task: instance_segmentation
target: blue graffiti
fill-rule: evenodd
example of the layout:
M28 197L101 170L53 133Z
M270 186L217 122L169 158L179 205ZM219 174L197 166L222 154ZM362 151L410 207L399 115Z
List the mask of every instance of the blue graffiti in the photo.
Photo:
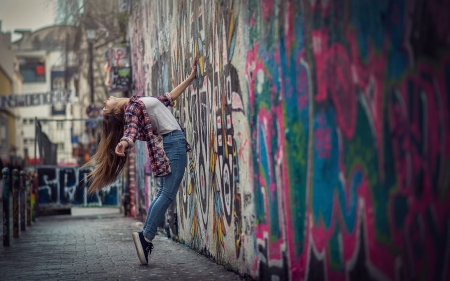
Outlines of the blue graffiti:
M342 216L348 231L353 232L355 228L357 208L357 194L363 179L363 174L361 170L356 167L349 179L350 185L350 190L345 190L345 184L340 177L339 162L339 143L335 113L334 108L328 108L325 110L320 110L316 115L314 119L314 127L315 137L321 137L315 139L314 158L312 200L312 209L316 224L320 218L326 227L330 227L333 214L333 205L336 195L342 211ZM348 198L345 194L349 194Z

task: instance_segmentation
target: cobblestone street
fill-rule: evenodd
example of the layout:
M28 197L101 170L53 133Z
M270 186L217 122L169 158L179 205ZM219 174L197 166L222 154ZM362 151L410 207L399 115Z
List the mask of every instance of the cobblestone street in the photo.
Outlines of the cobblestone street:
M141 229L140 223L133 219L118 215L88 216L79 217L63 216L39 217L37 221L17 238L11 238L11 247L0 247L0 264L1 280L132 280L140 279L157 280L241 280L240 276L215 263L208 258L197 253L186 246L172 241L163 235L157 235L154 241L155 247L149 261L149 265L141 265L137 256L131 235L132 231Z

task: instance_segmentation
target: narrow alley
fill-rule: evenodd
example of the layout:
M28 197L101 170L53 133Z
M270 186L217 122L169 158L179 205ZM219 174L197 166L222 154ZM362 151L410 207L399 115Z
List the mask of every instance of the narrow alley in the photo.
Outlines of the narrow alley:
M0 172L0 201L13 202L3 210L3 232L11 235L11 247L6 242L0 249L0 280L172 280L347 281L450 280L450 15L450 0L243 0L0 0ZM63 212L71 208L90 209L122 208L123 214L106 214L42 216L42 211ZM24 224L37 219L19 238L13 238ZM156 241L148 266L145 254L152 249L152 241ZM146 231L132 236L134 229Z
M213 262L213 261L181 244L174 242L162 234L157 235L154 241L155 246L148 265L141 265L138 259L131 235L133 231L141 229L140 223L132 218L117 214L75 217L68 215L42 217L17 238L11 238L11 247L0 247L0 279L4 281L15 280L139 280L242 280L238 275Z

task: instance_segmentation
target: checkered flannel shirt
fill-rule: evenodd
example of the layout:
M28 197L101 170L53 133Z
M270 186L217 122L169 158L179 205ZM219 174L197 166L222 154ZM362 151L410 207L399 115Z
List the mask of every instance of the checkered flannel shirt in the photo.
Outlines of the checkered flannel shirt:
M171 172L170 164L163 147L163 136L156 134L154 134L151 122L144 103L139 98L139 96L132 96L125 107L125 115L124 134L121 140L127 141L130 150L133 147L136 140L146 141L151 167L155 177L160 177L165 176ZM166 106L173 106L173 102L170 93L167 93L156 98ZM191 149L187 141L186 142L186 151L190 151ZM182 126L179 127L184 131Z

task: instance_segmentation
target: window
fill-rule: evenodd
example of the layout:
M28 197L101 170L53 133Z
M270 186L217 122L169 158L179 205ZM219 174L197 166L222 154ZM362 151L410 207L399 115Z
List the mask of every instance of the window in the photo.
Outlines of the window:
M27 124L28 120L27 119L23 119L23 124Z
M31 83L44 82L45 84L45 75L46 71L45 66L45 59L43 58L21 58L19 59L20 65L20 73L23 77L24 78L23 82L26 83Z
M7 133L7 126L6 122L2 122L2 120L0 120L0 148L5 149L7 144L6 131Z
M59 151L63 151L64 149L64 143L57 143L57 150Z
M34 146L34 143L35 139L33 138L24 138L23 141L25 146Z
M62 104L54 104L56 105L52 105L51 110L51 114L54 115L65 115L66 113L66 105Z
M55 78L53 79L52 88L53 90L62 89L64 88L64 78L58 77L59 78Z
M57 121L56 126L57 130L63 130L64 128L64 121Z

